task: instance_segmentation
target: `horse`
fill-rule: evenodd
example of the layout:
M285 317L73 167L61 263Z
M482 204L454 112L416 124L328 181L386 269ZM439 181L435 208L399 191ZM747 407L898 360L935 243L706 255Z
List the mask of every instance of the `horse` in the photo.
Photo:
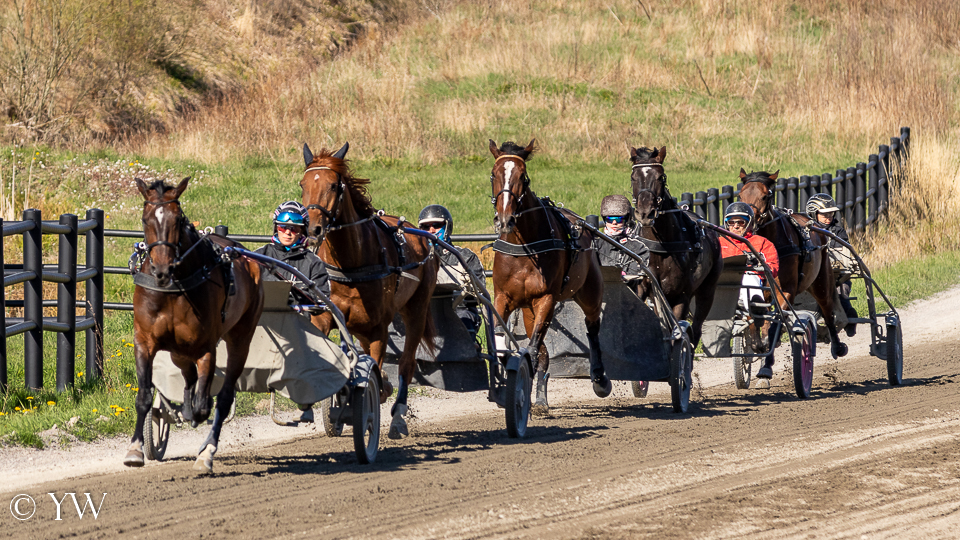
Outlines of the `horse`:
M590 368L594 391L600 398L610 395L612 384L604 372L599 337L603 291L603 281L599 259L592 245L592 235L587 231L578 231L579 216L568 210L557 208L547 199L541 199L531 190L526 163L534 151L535 138L526 148L509 141L498 147L493 140L489 140L489 148L495 159L491 175L492 201L496 211L495 228L499 238L493 245L495 252L493 271L494 307L505 321L516 309L521 309L529 342L528 349L537 353L536 372L537 387L536 400L531 412L537 415L546 415L549 411L547 392L549 358L544 338L552 320L557 302L572 298L584 312L590 353Z
M666 153L666 148L630 148L630 159L632 163L631 182L635 217L640 225L639 238L650 250L649 268L657 280L677 320L685 320L690 312L691 300L695 300L695 307L692 311L691 342L695 348L701 339L703 324L713 304L715 289L723 268L719 238L715 231L698 226L678 205L668 191L663 163Z
M385 215L373 208L366 186L371 181L354 177L345 159L349 146L348 142L335 154L323 149L315 156L306 143L303 148L305 170L300 184L302 201L309 213L308 234L315 239L318 255L327 266L331 288L331 300L343 312L347 327L359 340L365 351L382 367L388 336L388 327L399 311L405 327L405 343L399 362L399 388L391 413L393 419L387 436L392 439L404 438L408 433L406 421L408 389L416 371L416 352L421 341L433 355L436 331L430 309L430 303L436 283L439 261L432 245L426 238L400 232L398 227L416 227L398 217ZM392 393L392 385L385 378L379 401L384 404ZM323 324L329 330L333 317L327 312Z
M218 393L212 428L201 446L194 468L204 474L212 473L213 457L217 449L221 428L235 400L235 385L245 365L251 342L263 309L264 295L259 265L244 258L226 262L221 256L222 248L239 244L218 235L200 235L184 214L179 199L190 181L188 176L175 187L158 180L149 185L137 178L136 184L144 199L142 216L145 244L139 252L141 264L134 278L134 347L138 386L136 401L137 423L123 464L133 467L144 466L143 429L153 401L153 361L158 351L168 351L174 364L180 369L185 381L182 415L194 428L209 418L212 406L211 388L213 383L218 342L223 339L228 353L222 389Z
M781 307L788 308L798 294L809 291L820 307L831 342L831 353L834 358L845 356L849 348L839 340L834 313L835 280L829 258L825 253L828 241L821 233L809 232L809 249L805 249L805 241L799 229L805 227L810 220L806 215L791 213L773 206L772 201L779 170L772 174L765 171L746 173L742 167L739 175L743 183L738 199L750 205L755 213L755 233L768 239L773 243L778 253L779 267L777 300ZM796 222L797 227L790 225L790 221ZM804 253L805 259L800 261Z

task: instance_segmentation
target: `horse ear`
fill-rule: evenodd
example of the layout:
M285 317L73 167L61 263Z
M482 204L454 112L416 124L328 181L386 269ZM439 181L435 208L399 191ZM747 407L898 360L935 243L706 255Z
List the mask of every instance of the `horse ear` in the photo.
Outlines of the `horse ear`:
M337 152L333 154L333 157L340 159L344 159L349 149L349 142L346 142Z
M312 162L314 158L313 154L306 143L304 143L303 148L303 155L305 166L309 166Z
M148 189L147 185L143 181L143 180L139 178L135 178L136 185L139 191L146 200L148 197L147 193Z
M635 159L637 155L637 149L627 144L627 146L629 150L631 160Z
M524 151L528 153L532 153L535 149L535 143L536 139L535 138L530 141L530 142L524 149Z
M768 178L772 181L778 180L777 179L780 171L779 169Z
M742 167L740 170L739 177L742 179L744 179L747 175L744 169Z
M498 148L496 142L491 139L489 141L489 148L492 154L495 158L499 158L502 154L502 153Z
M188 185L188 183L191 179L191 177L185 177L179 184L176 189L175 198L179 198Z
M666 146L664 146L659 149L657 157L657 162L661 164L662 164L665 158L666 154Z

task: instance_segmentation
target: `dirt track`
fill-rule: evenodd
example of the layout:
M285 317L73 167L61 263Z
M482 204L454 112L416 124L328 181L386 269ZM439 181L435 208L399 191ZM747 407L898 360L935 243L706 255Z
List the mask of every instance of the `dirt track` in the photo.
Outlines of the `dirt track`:
M794 396L792 382L781 373L769 390L736 391L731 385L698 389L688 415L673 414L667 394L647 398L584 399L555 404L551 419L534 419L525 440L510 440L505 433L502 411L485 402L471 415L412 425L412 437L398 443L384 439L376 465L358 466L350 438L312 437L252 451L226 449L217 458L215 477L194 477L191 458L177 459L155 467L53 482L23 490L39 502L34 518L20 522L5 514L0 532L11 537L180 538L510 537L517 538L954 538L960 534L960 394L960 339L909 344L905 351L905 385L888 387L883 362L862 355L816 368L814 398L802 402ZM78 519L69 499L61 521L55 521L55 506L46 492L108 494L98 519ZM1 495L4 507L17 491Z

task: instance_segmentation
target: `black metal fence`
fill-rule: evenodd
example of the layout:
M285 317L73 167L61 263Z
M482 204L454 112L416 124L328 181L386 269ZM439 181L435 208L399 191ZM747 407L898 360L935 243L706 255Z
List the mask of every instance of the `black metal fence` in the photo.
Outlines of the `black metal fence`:
M43 331L57 332L57 360L56 379L58 392L74 384L76 331L86 331L86 380L102 378L103 359L103 310L132 310L132 303L104 303L103 278L106 274L130 275L129 268L104 266L104 237L143 239L142 231L104 230L104 211L91 208L82 222L73 214L62 215L58 222L41 221L39 210L30 209L24 212L23 221L4 223L0 220L4 237L23 234L23 265L4 264L4 288L0 290L0 301L5 309L0 312L0 325L4 330L4 339L0 340L0 386L7 388L7 338L24 333L25 386L36 389L43 388ZM805 176L777 179L775 205L798 211L804 209L809 198L818 193L829 193L838 203L848 228L855 232L864 232L887 212L893 180L903 174L910 143L910 128L902 127L899 137L892 137L889 145L881 145L877 154L871 154L865 163L817 176ZM709 222L719 225L727 205L736 200L743 184L690 193L681 193L680 200ZM58 265L42 265L42 234L59 235ZM488 242L498 238L493 234L462 234L451 236L454 242ZM18 283L25 283L23 300L6 300L5 288ZM77 238L82 232L86 237L86 265L77 266ZM57 300L43 300L43 281L58 283ZM272 237L260 235L229 235L239 242L266 243ZM24 307L23 318L6 318L5 314L8 307ZM76 298L77 282L86 283L86 299L78 302ZM43 317L43 307L57 307L57 318ZM222 225L215 228L215 233L227 236L229 228ZM75 310L85 308L85 317L77 319ZM0 242L0 263L4 263L3 246Z

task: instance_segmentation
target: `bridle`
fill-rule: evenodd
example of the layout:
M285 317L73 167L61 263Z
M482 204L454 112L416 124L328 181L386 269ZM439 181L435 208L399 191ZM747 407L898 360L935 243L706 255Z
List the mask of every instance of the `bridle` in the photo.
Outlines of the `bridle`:
M633 201L635 208L638 204L639 196L641 193L648 192L655 196L655 205L652 219L655 219L664 213L672 212L673 210L662 211L661 208L663 201L663 193L669 194L666 184L666 175L664 167L661 163L640 163L632 165L632 170L639 168L644 169L658 167L661 175L657 177L656 181L662 181L663 188L659 194L651 188L643 188L636 191Z
M762 183L767 189L767 193L760 200L766 202L766 210L760 213L760 208L753 204L747 203L754 211L755 215L754 219L755 229L760 227L762 222L765 226L766 222L766 219L771 217L771 212L772 206L770 202L773 197L774 193L766 184L763 179L753 179L744 183L744 187L751 183Z
M512 158L519 160L524 166L524 171L520 177L523 189L518 197L509 187L509 179L505 180L503 189L496 193L491 198L491 202L495 207L501 195L505 193L517 199L516 206L519 207L521 202L528 191L530 180L526 172L523 158L519 156L504 154L495 159L494 170L496 169L497 164L501 159ZM490 179L492 187L495 176L492 171ZM514 213L513 218L519 214Z
M335 231L347 226L351 226L360 222L336 226L332 225L340 216L342 202L346 188L341 176L339 172L329 167L323 166L308 167L303 174L313 171L324 170L333 171L337 178L336 198L332 209L328 209L318 204L310 204L305 207L308 210L318 210L326 219L326 223L322 223L318 239L318 244L322 242L328 232ZM310 227L308 222L307 227Z
M151 201L144 201L144 205L151 205L159 207L176 202L179 210L180 210L176 220L176 228L178 235L176 243L160 240L140 246L145 259L150 262L151 274L155 276L155 266L152 260L151 251L154 247L165 246L172 248L175 254L173 261L170 264L170 269L172 270L179 266L183 261L201 242L199 241L195 243L182 254L180 252L180 244L182 233L184 228L189 222L183 211L178 199L178 197L170 200L157 202Z

